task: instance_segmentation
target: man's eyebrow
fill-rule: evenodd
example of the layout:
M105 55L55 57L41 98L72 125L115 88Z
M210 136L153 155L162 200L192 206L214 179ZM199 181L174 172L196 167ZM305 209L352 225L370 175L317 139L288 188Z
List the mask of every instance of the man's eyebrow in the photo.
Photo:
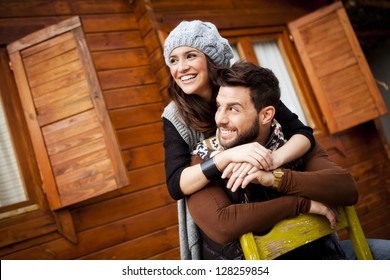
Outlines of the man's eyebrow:
M242 104L239 102L230 102L228 103L227 104L227 105L232 106L237 105L241 107L242 107Z

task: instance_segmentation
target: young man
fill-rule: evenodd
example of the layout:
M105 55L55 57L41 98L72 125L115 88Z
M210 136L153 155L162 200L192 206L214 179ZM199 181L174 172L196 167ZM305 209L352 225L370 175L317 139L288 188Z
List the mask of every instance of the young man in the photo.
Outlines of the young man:
M249 149L253 143L260 144L271 151L275 150L285 143L281 127L273 117L280 100L280 92L278 80L271 71L248 62L238 62L229 69L223 69L219 76L220 89L217 98L217 112L215 118L218 129L216 135L198 144L194 151L194 162L203 161L201 167L205 175L213 179L206 188L188 197L187 201L190 212L196 224L200 227L203 241L202 246L204 259L238 259L243 257L237 239L242 234L251 231L259 233L265 232L281 220L296 216L301 213L312 213L326 216L333 228L336 224L337 214L336 207L356 204L358 197L356 184L349 172L330 161L325 150L319 143L302 158L275 170L260 170L248 164L233 169L228 166L222 177L232 177L231 181L221 180L221 174L218 170L218 166L226 166L224 156L226 152L220 154L217 152L223 150L235 153L244 148ZM289 253L283 257L294 259L344 259L345 255L338 242L337 235L333 234L310 243Z

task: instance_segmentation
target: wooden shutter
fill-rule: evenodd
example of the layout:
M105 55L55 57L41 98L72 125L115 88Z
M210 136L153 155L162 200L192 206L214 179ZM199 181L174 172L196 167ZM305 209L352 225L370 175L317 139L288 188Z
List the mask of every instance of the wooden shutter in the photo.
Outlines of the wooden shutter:
M51 209L58 209L102 194L128 184L128 177L105 105L97 77L86 43L79 18L73 17L58 24L41 30L12 43L7 46L22 103L43 181L44 187Z
M335 133L376 118L386 113L386 108L369 67L341 2L337 2L331 5L303 17L293 22L288 25L308 76L330 132Z

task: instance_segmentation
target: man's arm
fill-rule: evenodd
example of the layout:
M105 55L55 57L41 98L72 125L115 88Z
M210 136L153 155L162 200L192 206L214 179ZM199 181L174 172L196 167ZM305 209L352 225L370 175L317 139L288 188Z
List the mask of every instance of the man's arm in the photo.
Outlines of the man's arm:
M285 174L279 187L279 191L291 195L303 196L330 205L345 206L357 204L358 194L356 183L349 171L341 167L330 160L326 151L318 142L315 148L306 156L304 158L304 172L300 172L291 170L285 170Z
M326 151L321 144L317 143L313 150L308 153L304 158L304 171L296 171L288 169L283 169L284 175L278 187L278 191L285 194L306 197L329 205L342 206L355 205L358 199L358 194L356 184L351 174L346 169L342 168L330 160ZM254 174L248 175L242 184L244 186L251 182L261 184L264 186L271 187L275 181L272 172L263 171L259 171Z

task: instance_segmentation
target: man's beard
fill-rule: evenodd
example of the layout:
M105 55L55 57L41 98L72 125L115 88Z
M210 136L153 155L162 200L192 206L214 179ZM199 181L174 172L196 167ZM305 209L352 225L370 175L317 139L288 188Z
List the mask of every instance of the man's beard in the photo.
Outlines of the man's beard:
M259 119L257 118L256 117L251 127L246 131L243 134L239 134L236 139L227 143L221 141L221 137L219 135L219 141L221 145L224 149L228 149L236 146L249 143L255 141L258 136L260 132L259 125Z

